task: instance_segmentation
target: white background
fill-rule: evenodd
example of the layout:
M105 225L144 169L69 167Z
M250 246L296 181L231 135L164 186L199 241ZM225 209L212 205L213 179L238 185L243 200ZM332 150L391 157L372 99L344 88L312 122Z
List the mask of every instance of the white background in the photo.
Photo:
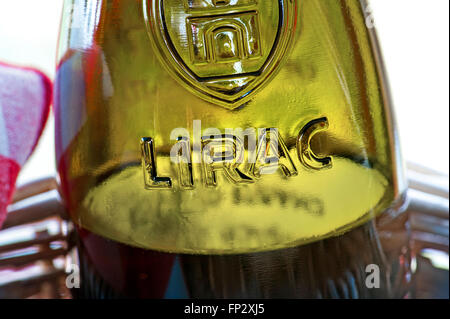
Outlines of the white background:
M372 0L371 4L388 71L402 142L402 148L406 159L446 173L449 171L449 0ZM58 33L63 0L0 0L0 60L39 68L53 78L54 74ZM55 174L53 137L54 131L53 117L51 118L36 152L21 172L19 184L35 178Z

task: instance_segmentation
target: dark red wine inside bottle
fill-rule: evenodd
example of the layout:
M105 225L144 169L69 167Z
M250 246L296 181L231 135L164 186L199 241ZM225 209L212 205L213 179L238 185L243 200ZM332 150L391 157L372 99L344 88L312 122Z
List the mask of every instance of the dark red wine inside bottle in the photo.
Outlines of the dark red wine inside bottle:
M165 253L137 248L106 239L83 229L78 229L79 239L78 248L80 264L81 288L72 290L76 298L174 298L235 298L347 298L402 298L411 297L411 284L410 253L407 249L407 236L403 235L403 240L398 244L402 252L384 250L382 245L392 239L380 239L372 221L344 235L297 247L261 253L230 255L189 255ZM373 287L373 270L370 265L379 266L379 288Z

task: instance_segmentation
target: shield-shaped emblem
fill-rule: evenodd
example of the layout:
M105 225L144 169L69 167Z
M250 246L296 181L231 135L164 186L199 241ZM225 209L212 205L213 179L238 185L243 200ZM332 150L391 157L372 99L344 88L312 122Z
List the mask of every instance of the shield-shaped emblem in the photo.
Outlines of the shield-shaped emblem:
M236 108L250 99L275 75L288 48L296 23L296 0L143 0L146 19L150 36L162 63L166 65L171 74L193 93L210 102L232 109Z

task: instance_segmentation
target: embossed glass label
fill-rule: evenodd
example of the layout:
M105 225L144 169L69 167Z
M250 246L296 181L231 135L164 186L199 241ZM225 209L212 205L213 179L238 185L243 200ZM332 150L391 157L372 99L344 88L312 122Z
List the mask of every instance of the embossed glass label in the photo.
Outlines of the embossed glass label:
M233 109L245 102L274 76L288 48L289 40L294 28L295 8L289 0L230 0L226 1L204 0L147 0L145 9L150 37L160 56L160 60L169 70L175 78L185 84L187 89L212 103Z

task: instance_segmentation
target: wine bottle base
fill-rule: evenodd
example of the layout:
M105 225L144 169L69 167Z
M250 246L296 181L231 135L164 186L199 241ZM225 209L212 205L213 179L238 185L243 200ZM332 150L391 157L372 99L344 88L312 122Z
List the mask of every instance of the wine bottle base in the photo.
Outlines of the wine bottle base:
M298 247L269 252L234 255L183 255L158 252L132 247L97 236L84 229L78 229L78 250L80 265L81 287L73 291L73 297L84 299L147 298L163 299L184 298L232 299L299 298L354 299L365 298L404 298L408 291L396 291L395 284L405 273L399 270L396 261L387 263L376 233L373 221L341 236Z

